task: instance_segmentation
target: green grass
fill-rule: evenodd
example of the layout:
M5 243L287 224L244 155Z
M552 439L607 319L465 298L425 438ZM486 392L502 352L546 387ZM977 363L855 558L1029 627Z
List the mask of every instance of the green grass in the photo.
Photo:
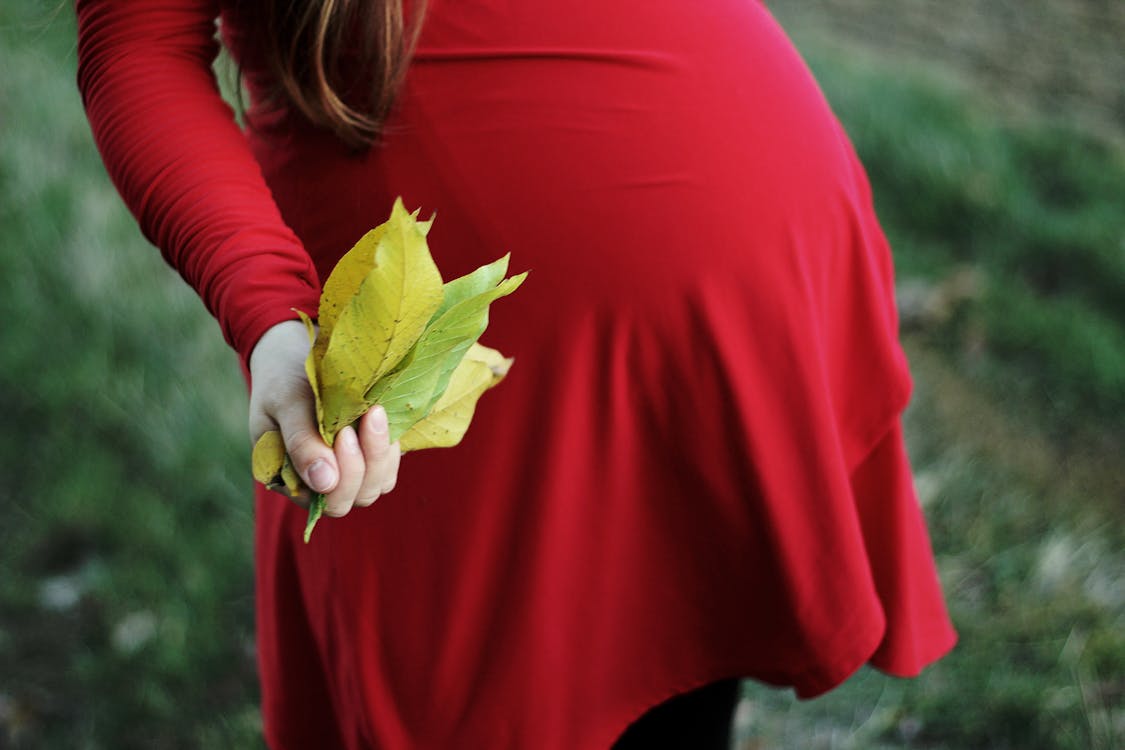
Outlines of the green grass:
M1104 454L1067 454L1044 429L1003 411L992 397L951 366L944 354L913 338L907 341L918 384L906 424L919 492L926 511L948 600L961 640L954 652L914 681L903 681L867 671L823 699L802 705L783 693L749 685L747 691L757 713L747 732L773 748L892 748L1055 750L1116 748L1125 723L1121 700L1125 667L1125 632L1120 627L1125 601L1120 581L1125 580L1125 531L1114 520L1125 468L1104 465Z
M898 277L940 286L967 268L982 281L980 291L907 339L917 390L905 426L950 608L962 640L954 653L913 681L899 681L868 670L823 699L801 704L786 693L747 684L741 737L746 748L888 748L1066 750L1115 748L1125 739L1125 586L1125 533L1118 520L1125 491L1125 251L1125 161L1108 147L1078 132L1048 124L1010 125L963 89L929 75L814 47L808 53L823 87L855 142L870 174L880 215L895 249Z
M870 169L880 212L896 250L899 276L937 287L966 267L980 278L980 291L906 338L918 385L906 426L944 583L962 642L951 656L911 682L867 671L821 700L799 704L787 692L747 685L746 747L1110 750L1125 738L1125 592L1125 534L1118 520L1125 484L1122 382L1125 377L1125 217L1119 209L1125 178L1121 156L1088 137L1048 124L1009 124L961 90L891 63L809 48L814 67ZM91 143L74 84L73 22L66 7L18 1L0 8L0 128L0 414L4 483L0 493L0 748L260 748L253 652L252 533L243 391L235 361L196 298L142 239L111 188Z
M242 390L235 361L195 297L142 239L117 199L92 146L75 87L72 21L66 11L53 18L47 5L6 5L0 16L5 74L0 82L0 109L5 119L0 148L0 347L0 398L4 520L0 532L0 747L149 748L258 746L253 655L252 528Z
M1007 393L1013 375L1030 386L1019 395L1048 403L1060 416L1059 427L1075 418L1119 428L1125 408L1125 210L1125 156L1082 132L1056 124L1006 124L964 92L903 68L893 69L883 63L856 64L812 51L810 57L823 87L852 136L869 172L881 218L894 247L900 277L916 276L938 280L967 265L979 270L983 278L983 292L930 338L956 357L971 338L975 350L983 347L1000 368L991 372L992 385Z

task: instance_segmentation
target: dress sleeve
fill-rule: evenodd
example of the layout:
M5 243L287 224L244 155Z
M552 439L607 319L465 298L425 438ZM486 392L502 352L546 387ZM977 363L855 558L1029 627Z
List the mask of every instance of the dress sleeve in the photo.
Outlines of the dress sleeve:
M200 295L209 311L218 319L225 338L245 362L258 339L272 324L295 317L293 307L315 315L320 291L315 269L299 239L283 220L230 107L222 100L211 65L219 49L215 36L218 4L207 0L154 1L78 0L78 83L94 137L111 178L149 239Z

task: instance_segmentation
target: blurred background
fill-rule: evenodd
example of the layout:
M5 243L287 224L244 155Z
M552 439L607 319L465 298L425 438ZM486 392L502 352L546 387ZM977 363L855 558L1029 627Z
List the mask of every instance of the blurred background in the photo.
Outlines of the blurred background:
M785 692L747 683L738 716L739 748L1111 749L1125 746L1125 337L1125 6L1120 0L773 0L769 4L805 55L869 168L880 215L895 249L903 336L917 382L906 424L916 478L961 644L952 655L911 682L866 670L823 699L801 704ZM253 628L252 527L244 394L235 359L195 297L140 236L103 173L75 89L74 23L69 3L6 0L0 8L0 578L0 748L260 748Z

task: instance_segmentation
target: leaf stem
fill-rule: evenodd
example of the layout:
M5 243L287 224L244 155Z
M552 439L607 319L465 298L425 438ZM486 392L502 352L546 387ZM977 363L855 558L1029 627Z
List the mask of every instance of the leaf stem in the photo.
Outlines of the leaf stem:
M324 495L318 493L313 496L309 507L308 518L303 537L305 544L309 542L313 529L325 510L326 504Z

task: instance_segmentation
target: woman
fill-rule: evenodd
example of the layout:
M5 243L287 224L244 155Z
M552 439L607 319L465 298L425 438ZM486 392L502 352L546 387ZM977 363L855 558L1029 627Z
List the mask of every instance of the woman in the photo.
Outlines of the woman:
M725 731L736 678L751 677L813 696L833 688L866 662L897 675L915 675L953 643L902 441L900 419L911 385L897 337L890 255L874 215L864 172L808 72L763 5L745 0L707 2L430 0L425 9L380 3L177 0L163 3L79 2L80 87L107 168L149 237L200 293L250 372L252 437L277 424L306 484L328 494L332 520L302 545L303 511L260 488L256 499L259 654L266 736L272 748L586 748L671 746L660 720L695 715ZM320 282L359 235L385 218L396 194L410 207L439 213L429 243L447 279L511 250L515 269L533 269L526 288L499 304L484 340L518 360L504 385L486 396L462 445L399 458L376 408L331 449L316 440L302 362L307 346L292 308L315 313ZM214 19L222 12L224 38L241 67L251 100L244 136L217 93L212 72Z

